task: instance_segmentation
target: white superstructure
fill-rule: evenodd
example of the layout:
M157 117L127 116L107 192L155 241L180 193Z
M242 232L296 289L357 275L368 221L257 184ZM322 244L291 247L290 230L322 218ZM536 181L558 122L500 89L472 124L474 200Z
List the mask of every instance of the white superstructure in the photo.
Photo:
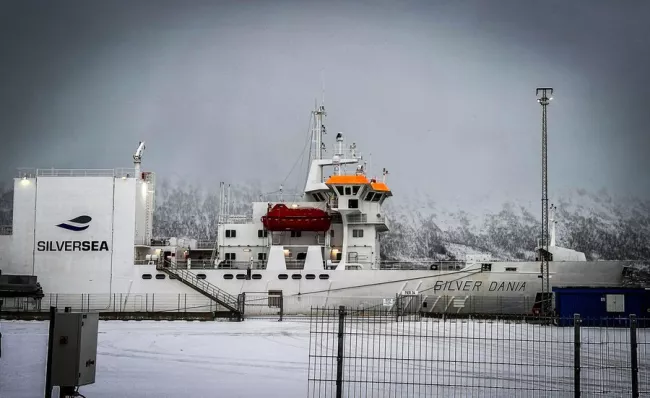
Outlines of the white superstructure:
M170 270L182 269L207 289L235 297L243 293L285 296L285 312L308 312L310 306L337 304L367 305L391 299L405 291L422 296L424 310L439 309L442 297L448 297L443 306L478 312L487 311L488 298L533 299L541 290L540 262L498 262L484 256L468 256L465 262L384 263L380 259L380 235L391 227L382 206L393 195L386 182L386 169L379 178L370 176L355 144L345 145L342 133L338 133L330 158L325 158L325 108L321 105L314 109L310 166L303 195L296 199L280 193L278 200L252 203L252 216L230 214L228 189L222 184L222 196L216 243L170 238L152 238L152 222L155 203L155 175L140 170L144 146L142 141L133 157L135 169L101 170L22 170L15 180L13 233L0 236L0 247L9 253L1 256L3 273L37 275L45 293L69 297L84 295L88 308L110 308L117 294L126 305L148 306L148 294L168 295L193 294L201 290L170 278ZM586 261L584 254L555 246L553 221L550 270L552 286L585 285L608 286L621 284L625 261ZM169 303L169 310L177 308L175 300ZM166 305L158 300L157 311Z

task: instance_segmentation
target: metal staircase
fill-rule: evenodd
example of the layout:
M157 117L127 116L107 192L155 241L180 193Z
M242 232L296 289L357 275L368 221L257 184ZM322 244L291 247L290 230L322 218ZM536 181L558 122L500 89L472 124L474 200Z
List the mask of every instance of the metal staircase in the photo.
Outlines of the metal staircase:
M230 311L231 315L241 321L243 320L244 308L244 301L222 290L203 279L199 279L194 273L187 269L168 266L158 265L157 269L166 273L171 276L173 276L181 282Z

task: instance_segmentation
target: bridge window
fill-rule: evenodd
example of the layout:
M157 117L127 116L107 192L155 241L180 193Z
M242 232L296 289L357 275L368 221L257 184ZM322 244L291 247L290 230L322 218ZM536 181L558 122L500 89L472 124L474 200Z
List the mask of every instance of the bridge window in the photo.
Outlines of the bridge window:
M246 275L244 274L237 274L236 276L236 280L237 279L241 280L246 279Z
M348 202L348 208L353 209L359 208L358 207L358 199L349 199Z
M260 274L253 274L252 277L252 279L258 280L262 279L262 275Z
M336 186L336 188L339 194L342 195L344 194L344 190L342 186Z
M231 230L227 230L225 231L226 235L225 234L226 238L235 238L236 236L236 230L232 229Z
M267 253L258 253L258 260L261 261L266 261L267 257Z
M315 279L315 275L313 274L308 274L305 276L307 280L313 280Z
M142 279L149 280L147 279L152 279L152 275L150 274L143 274L142 277Z
M364 230L362 229L353 229L353 237L358 238L362 238L364 235Z
M197 274L197 279L206 279L206 275L204 274Z
M302 275L300 274L292 274L292 279L296 280L300 280L302 277Z
M225 260L235 261L236 259L236 253L225 253Z
M233 279L233 275L231 274L225 274L223 275L224 279L229 280Z
M301 231L291 231L291 235L292 239L294 237L301 237Z
M156 279L161 280L165 279L165 274L156 274Z
M286 274L279 274L278 277L279 279L284 280L288 279L288 275Z
M347 186L345 188L345 195L350 195L352 194L351 187Z
M360 188L360 186L353 186L352 189L352 193L353 195L357 195L358 192Z
M319 279L324 280L330 279L329 278L329 274L320 274L319 277Z
M370 192L365 196L365 200L367 201L371 201L372 199L375 194L374 192Z
M297 256L296 259L299 260L305 260L306 258L307 253L305 252L299 252L298 254L297 252Z
M383 195L384 194L380 194L376 193L375 194L372 199L373 202L377 202L380 201Z
M266 238L268 235L268 231L264 229L265 230L258 230L258 238Z

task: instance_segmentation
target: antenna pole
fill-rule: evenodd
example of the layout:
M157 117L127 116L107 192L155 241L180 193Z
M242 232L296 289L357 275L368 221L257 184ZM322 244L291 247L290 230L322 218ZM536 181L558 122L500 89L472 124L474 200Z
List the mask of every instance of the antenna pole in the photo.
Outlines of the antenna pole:
M541 310L543 315L549 315L550 311L550 295L551 297L549 270L549 224L548 201L548 183L547 160L547 107L552 99L553 92L553 88L547 87L536 88L537 100L542 107L542 233L541 246L544 250L542 251L541 256L542 294L542 303Z

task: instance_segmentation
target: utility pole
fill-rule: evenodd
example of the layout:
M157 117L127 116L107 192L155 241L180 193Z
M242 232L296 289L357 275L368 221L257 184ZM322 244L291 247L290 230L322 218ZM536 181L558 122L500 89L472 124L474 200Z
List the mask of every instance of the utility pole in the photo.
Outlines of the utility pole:
M542 107L542 238L539 246L544 249L540 257L541 261L542 291L542 302L541 311L543 315L549 315L550 311L550 298L551 296L549 270L549 224L548 201L548 182L547 159L547 107L552 99L553 92L553 88L547 87L536 88L537 100Z

